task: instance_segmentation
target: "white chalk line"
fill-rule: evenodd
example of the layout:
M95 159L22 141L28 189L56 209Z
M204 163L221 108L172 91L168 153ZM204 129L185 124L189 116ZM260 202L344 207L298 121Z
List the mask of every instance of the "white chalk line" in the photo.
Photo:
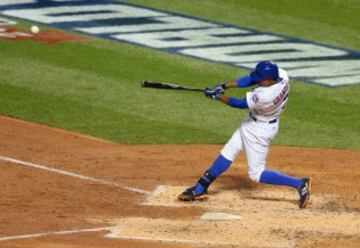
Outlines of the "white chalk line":
M22 239L26 239L43 237L53 235L64 235L73 234L90 232L109 231L111 230L111 227L95 227L97 228L80 229L72 230L68 230L56 231L39 233L29 234L17 235L4 237L0 237L0 241L18 240Z
M155 195L161 194L165 190L164 186L158 188L154 192L150 192L135 188L131 187L123 186L117 183L75 173L71 172L50 167L51 166L42 165L24 161L8 157L0 156L0 160L8 162L19 165L26 166L55 173L83 180L94 182L100 184L107 185L119 188L133 192L141 194L150 195L155 193ZM15 235L13 236L0 237L0 242L4 241L26 239L36 238L48 236L53 235L63 235L81 233L92 232L107 231L111 232L113 229L113 227L98 227L96 228L85 229L67 230L46 232L30 234ZM141 237L120 235L120 238L118 235L116 238L121 239L133 240L154 241L159 241L173 243L181 243L213 245L221 245L234 244L230 243L224 242L205 241L185 239L159 238ZM105 237L111 238L115 238L111 233L105 235Z
M13 163L14 164L31 167L34 168L51 172L67 176L96 183L104 185L108 185L111 186L132 192L145 195L150 195L151 193L147 191L140 189L132 187L125 186L118 184L118 183L92 177L79 174L67 171L54 168L50 167L51 166L37 164L20 160L8 157L0 156L0 160Z

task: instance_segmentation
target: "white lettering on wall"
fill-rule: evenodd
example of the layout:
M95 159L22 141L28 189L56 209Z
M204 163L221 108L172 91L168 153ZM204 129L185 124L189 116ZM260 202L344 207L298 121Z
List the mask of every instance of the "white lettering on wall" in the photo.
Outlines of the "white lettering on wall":
M288 71L293 78L330 86L339 86L360 83L360 53L298 40L273 34L269 34L194 18L127 4L120 2L107 1L97 2L85 0L72 1L66 0L41 1L33 0L0 0L0 14L77 31L110 39L148 47L184 55L245 68L253 68L259 60L273 60ZM0 20L0 25L6 25L4 21ZM50 5L51 1L59 6Z

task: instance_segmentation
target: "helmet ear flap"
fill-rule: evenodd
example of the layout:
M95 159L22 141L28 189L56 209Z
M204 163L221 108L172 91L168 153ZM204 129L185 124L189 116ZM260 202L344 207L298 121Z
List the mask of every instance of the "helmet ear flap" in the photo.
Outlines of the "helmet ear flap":
M277 81L279 78L279 72L278 67L275 63L274 65L277 67L273 69L274 71L272 74L272 80Z
M260 75L256 69L255 67L255 71L254 69L250 74L250 77L252 81L258 83L263 80L261 75Z

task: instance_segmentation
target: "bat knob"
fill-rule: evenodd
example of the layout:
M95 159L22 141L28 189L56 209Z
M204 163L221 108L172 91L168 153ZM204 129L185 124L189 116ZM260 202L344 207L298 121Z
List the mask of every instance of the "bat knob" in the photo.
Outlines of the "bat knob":
M148 82L149 81L143 80L145 81L141 81L141 87L146 87L146 86Z

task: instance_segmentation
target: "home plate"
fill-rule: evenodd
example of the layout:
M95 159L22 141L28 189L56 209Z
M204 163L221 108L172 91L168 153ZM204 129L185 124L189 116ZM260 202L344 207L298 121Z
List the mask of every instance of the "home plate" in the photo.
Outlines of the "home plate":
M242 217L237 215L234 215L226 213L209 212L205 212L200 218L200 219L205 220L222 221L226 221L237 220L242 219Z

